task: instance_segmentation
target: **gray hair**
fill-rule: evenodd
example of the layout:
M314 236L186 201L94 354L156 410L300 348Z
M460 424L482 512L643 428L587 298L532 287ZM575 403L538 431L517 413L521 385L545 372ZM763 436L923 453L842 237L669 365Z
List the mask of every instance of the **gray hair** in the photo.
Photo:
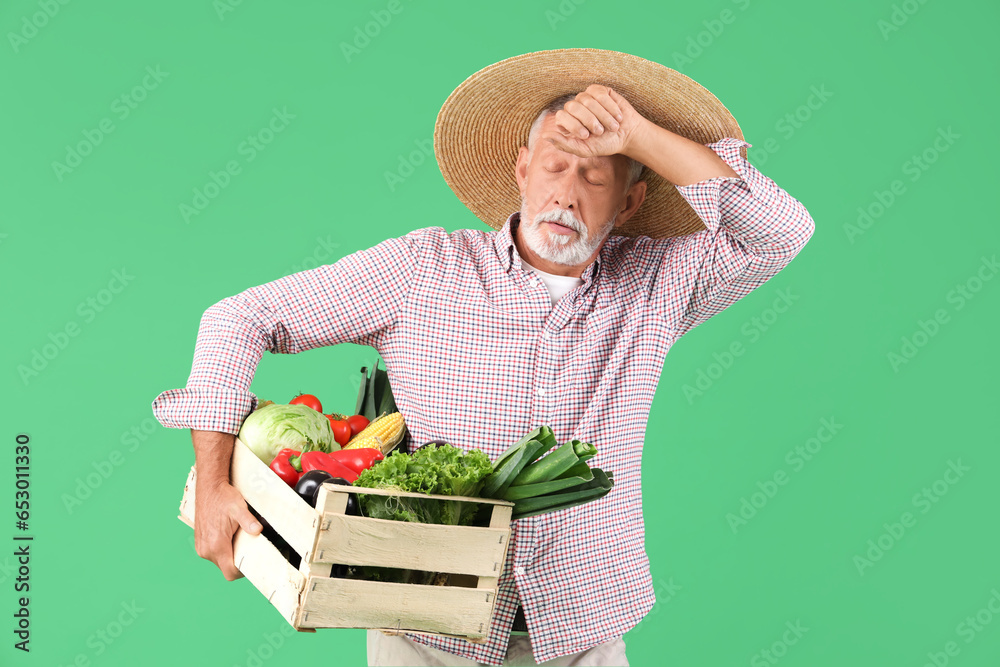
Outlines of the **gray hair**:
M528 159L531 159L535 141L545 117L549 114L563 109L565 104L575 99L577 93L569 93L556 98L549 103L538 115L535 119L530 128L527 147L528 149ZM625 155L628 161L627 181L625 191L626 192L639 180L644 166L643 164Z

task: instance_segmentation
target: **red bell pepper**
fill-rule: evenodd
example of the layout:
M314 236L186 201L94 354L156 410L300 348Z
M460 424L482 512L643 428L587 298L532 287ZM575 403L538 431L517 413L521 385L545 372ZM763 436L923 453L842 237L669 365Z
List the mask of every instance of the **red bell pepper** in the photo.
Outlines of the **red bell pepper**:
M301 473L290 460L290 457L299 457L300 452L289 448L280 450L269 466L285 483L292 487L296 485L301 475Z
M357 478L359 474L342 463L332 458L329 454L317 451L310 451L302 454L300 460L303 473L313 470L322 470L330 473L335 477L340 477L352 484Z
M330 453L330 457L348 467L359 474L370 467L377 461L383 460L384 456L380 450L372 448L355 448L357 449L335 451Z

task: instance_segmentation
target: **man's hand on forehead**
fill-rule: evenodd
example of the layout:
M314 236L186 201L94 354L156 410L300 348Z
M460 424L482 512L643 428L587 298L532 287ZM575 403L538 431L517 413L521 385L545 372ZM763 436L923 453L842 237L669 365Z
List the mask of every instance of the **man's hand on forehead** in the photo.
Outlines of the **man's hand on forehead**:
M555 113L555 129L541 132L540 138L551 143L558 149L582 157L596 157L625 154L642 124L647 121L633 108L631 104L615 91L607 86L592 83L573 100L566 103L563 108Z

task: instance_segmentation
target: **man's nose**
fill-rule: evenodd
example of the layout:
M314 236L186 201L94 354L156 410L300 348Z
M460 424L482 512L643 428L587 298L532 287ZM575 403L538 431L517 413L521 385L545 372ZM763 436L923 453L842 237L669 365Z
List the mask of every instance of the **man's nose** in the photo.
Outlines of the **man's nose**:
M578 188L579 186L577 178L571 174L567 173L556 183L555 194L556 194L554 203L561 208L567 209L575 211L578 203Z

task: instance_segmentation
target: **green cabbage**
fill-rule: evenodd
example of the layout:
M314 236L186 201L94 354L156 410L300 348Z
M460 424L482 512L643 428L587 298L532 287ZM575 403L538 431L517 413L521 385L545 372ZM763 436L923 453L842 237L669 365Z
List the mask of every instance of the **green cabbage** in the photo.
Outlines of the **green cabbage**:
M265 463L270 464L281 449L290 448L303 452L316 450L324 452L339 450L340 446L335 442L329 420L326 416L307 406L271 403L267 403L250 414L244 421L237 436Z

